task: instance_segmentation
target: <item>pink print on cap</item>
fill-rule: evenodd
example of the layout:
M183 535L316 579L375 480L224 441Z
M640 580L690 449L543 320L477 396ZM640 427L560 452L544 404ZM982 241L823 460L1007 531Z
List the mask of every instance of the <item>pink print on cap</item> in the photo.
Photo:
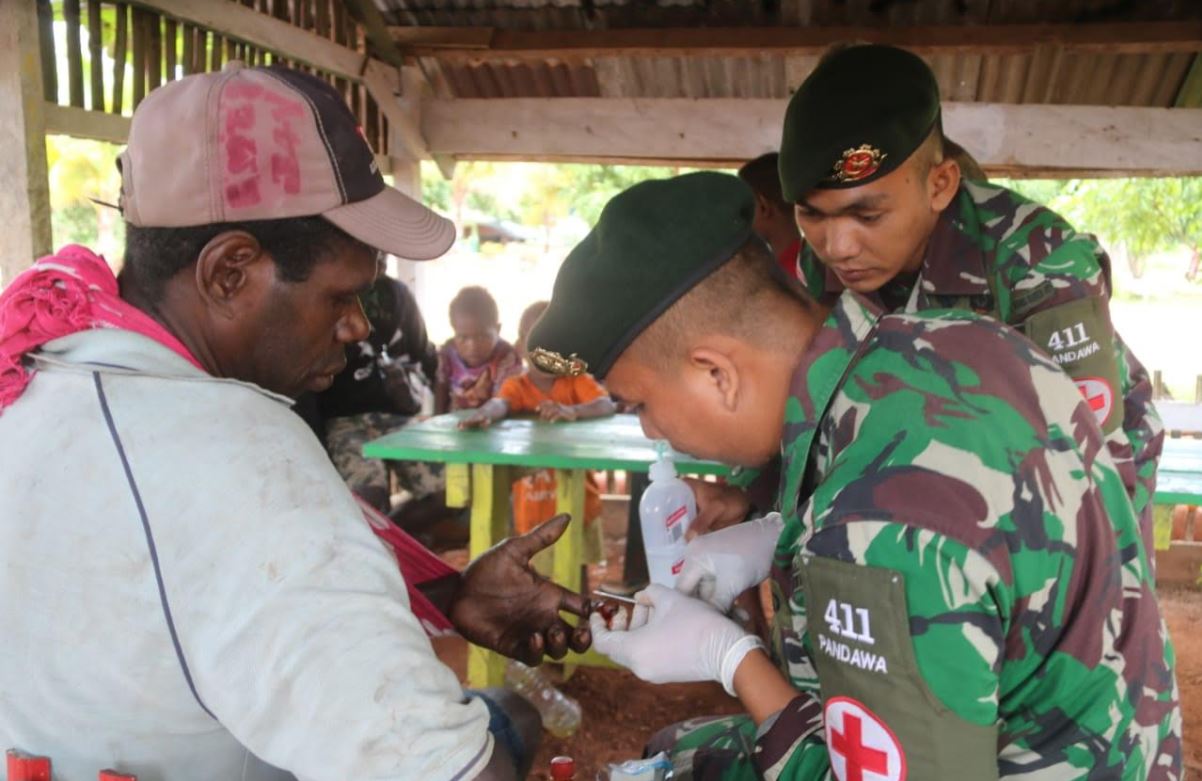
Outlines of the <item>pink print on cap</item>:
M302 183L297 151L302 141L297 125L309 118L309 112L301 101L257 84L233 81L221 94L219 105L220 148L224 158L222 162L222 191L226 209L234 216L238 210L264 206L277 207L286 202L288 196L300 194Z

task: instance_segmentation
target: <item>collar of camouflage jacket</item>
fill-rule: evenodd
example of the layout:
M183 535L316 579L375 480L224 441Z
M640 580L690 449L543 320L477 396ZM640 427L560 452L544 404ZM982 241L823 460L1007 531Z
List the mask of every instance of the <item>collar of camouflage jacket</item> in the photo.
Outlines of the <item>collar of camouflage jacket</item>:
M952 203L942 212L928 243L919 281L923 293L945 296L976 296L990 294L990 288L987 276L986 260L981 243L983 228L977 201L966 184L962 183Z
M791 557L802 531L798 518L798 506L816 435L847 372L884 313L874 302L851 291L845 291L839 298L803 355L792 377L781 442L782 454L779 497L785 527L778 542L777 555Z

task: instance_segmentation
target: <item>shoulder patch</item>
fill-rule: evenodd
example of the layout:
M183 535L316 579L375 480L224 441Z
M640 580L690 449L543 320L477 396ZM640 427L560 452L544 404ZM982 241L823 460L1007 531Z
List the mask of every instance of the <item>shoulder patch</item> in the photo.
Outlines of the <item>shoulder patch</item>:
M1072 378L1088 403L1104 433L1110 434L1121 426L1123 418L1122 389L1114 336L1107 302L1098 296L1088 296L1035 312L1028 317L1022 325L1023 333Z

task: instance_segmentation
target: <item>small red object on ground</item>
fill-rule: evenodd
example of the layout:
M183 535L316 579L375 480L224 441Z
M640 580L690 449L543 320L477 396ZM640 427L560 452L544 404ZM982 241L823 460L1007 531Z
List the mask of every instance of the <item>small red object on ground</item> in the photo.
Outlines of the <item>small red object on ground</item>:
M556 756L550 760L550 776L553 781L573 781L575 774L575 762L573 758L565 756Z
M6 769L8 781L51 781L51 760L47 757L30 755L15 749L9 749L6 753Z
M136 775L123 773L110 769L106 769L99 772L98 781L137 781Z

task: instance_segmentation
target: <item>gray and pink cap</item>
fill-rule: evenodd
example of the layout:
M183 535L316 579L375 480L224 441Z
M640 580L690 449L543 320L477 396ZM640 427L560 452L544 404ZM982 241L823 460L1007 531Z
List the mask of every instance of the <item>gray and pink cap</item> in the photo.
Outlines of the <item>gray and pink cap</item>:
M130 224L147 227L180 227L319 215L357 239L377 249L411 260L428 260L446 253L457 234L452 223L385 183L362 132L340 95L327 83L311 75L281 67L250 68L233 61L220 73L192 75L150 92L134 113L127 148L120 156L123 216Z

